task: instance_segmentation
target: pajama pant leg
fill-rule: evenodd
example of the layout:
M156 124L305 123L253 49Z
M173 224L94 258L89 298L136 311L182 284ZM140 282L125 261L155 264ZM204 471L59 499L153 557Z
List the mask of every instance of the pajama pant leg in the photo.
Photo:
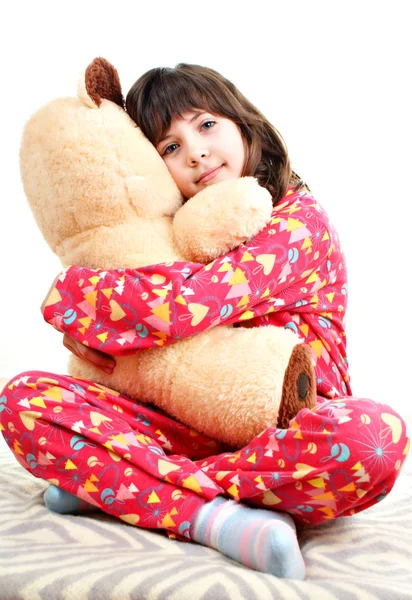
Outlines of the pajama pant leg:
M314 411L304 409L291 421L287 430L269 428L238 452L222 453L217 443L153 409L91 382L44 373L30 372L13 379L4 389L0 401L0 429L19 462L34 475L49 481L129 523L148 528L165 528L169 534L189 538L188 530L195 514L203 503L221 493L251 505L289 512L300 524L315 524L342 516L352 515L382 500L392 488L408 452L409 440L406 425L398 414L388 406L365 399L343 398L320 402Z
M84 380L34 371L25 373L11 380L0 394L0 431L21 465L35 476L46 480L128 523L147 528L166 529L171 536L189 538L189 529L193 517L201 506L223 491L186 456L201 458L222 451L218 443L174 421L159 411L138 403L107 388Z
M205 473L226 491L227 495L251 505L292 513L296 523L313 525L342 516L349 516L367 508L385 498L393 486L409 449L408 431L405 422L391 407L365 399L344 397L328 401L318 397L319 405L312 411L304 409L291 421L287 430L272 428L266 430L240 451L197 461Z

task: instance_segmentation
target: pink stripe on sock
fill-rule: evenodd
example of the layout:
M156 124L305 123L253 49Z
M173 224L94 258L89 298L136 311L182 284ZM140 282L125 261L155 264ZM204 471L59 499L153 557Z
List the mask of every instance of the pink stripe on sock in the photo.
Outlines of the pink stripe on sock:
M264 546L261 542L266 535L266 531L272 527L282 525L282 524L277 521L270 520L264 524L256 537L254 545L254 554L256 558L257 567L263 571L265 566L265 559L266 555L264 552Z
M203 544L209 547L210 547L210 542L212 527L216 519L218 513L221 511L223 504L221 504L216 507L211 513L208 518L204 531L204 539Z
M242 534L239 541L239 546L241 562L247 566L255 569L255 565L252 562L252 553L251 540L253 536L257 529L265 524L265 521L259 519L255 521L246 528Z

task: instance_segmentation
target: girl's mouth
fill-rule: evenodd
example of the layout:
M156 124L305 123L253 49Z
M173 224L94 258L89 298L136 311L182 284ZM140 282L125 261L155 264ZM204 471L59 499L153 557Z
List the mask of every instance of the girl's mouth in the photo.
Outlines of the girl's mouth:
M220 166L204 172L200 177L197 182L198 183L205 183L209 181L215 177L220 171L223 165Z

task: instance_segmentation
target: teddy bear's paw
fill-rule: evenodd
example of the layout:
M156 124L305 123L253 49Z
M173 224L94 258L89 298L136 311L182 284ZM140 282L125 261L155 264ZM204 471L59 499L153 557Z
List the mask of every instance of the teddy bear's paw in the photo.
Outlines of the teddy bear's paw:
M272 200L269 192L260 186L254 177L246 177L226 181L207 187L192 198L176 213L173 224L175 243L180 252L191 261L206 263L219 257L236 248L256 235L265 227L271 218L272 208Z

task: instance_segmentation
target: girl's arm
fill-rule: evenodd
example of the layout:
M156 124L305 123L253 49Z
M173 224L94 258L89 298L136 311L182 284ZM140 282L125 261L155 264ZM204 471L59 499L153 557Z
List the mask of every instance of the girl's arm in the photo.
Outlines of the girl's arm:
M160 264L137 269L127 269L106 271L73 266L62 272L45 303L44 318L56 328L86 345L112 355L128 355L138 350L166 345L220 324L240 322L288 307L294 309L322 285L316 272L328 257L332 242L326 216L311 196L289 193L284 202L275 208L270 222L254 239L208 265L179 262Z

